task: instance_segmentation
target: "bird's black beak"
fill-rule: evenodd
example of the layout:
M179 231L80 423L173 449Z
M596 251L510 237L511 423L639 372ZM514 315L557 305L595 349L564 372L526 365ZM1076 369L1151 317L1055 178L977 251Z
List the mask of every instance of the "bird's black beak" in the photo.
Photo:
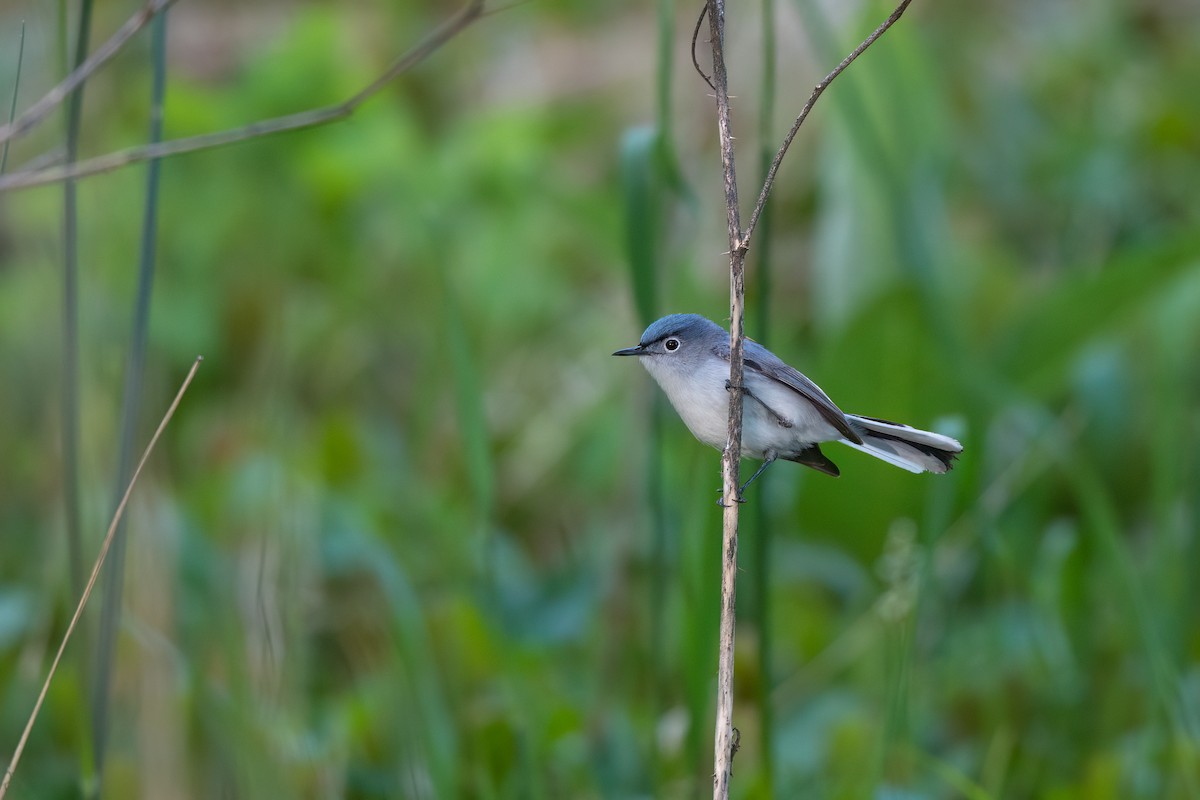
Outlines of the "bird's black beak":
M641 345L637 345L639 346L618 350L611 354L614 356L640 356L645 354L645 348Z

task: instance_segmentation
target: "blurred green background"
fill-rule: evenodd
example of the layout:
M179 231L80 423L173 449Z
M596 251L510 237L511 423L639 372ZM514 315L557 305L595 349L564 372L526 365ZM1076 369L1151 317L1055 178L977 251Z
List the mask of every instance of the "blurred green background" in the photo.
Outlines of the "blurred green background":
M692 798L710 795L720 555L719 454L694 442L637 365L608 357L663 312L728 317L726 241L712 101L687 52L698 4L562 1L518 3L486 16L341 124L166 160L154 212L160 234L135 444L139 453L196 354L206 360L132 498L108 722L94 733L101 599L97 591L54 682L9 797L73 798L95 790L102 751L104 797ZM747 331L813 377L843 408L956 434L967 450L949 476L914 476L834 445L840 480L781 463L753 489L743 515L735 719L742 736L732 784L736 798L1200 798L1200 6L1178 1L918 3L831 88L795 141L749 261ZM76 601L68 566L63 418L63 187L0 194L0 756L7 762ZM165 136L194 135L345 99L457 7L451 2L185 2L169 12ZM144 164L78 183L80 486L83 561L90 566L113 510L146 183ZM884 4L780 0L730 5L727 31L744 214L756 194L762 167L816 81L889 12ZM80 152L86 156L145 141L152 72L149 30L85 87ZM65 74L63 30L76 30L77 9L13 0L0 9L0 107L7 111L25 24L19 110ZM7 171L64 145L62 113L12 148ZM93 48L139 5L125 0L96 7Z

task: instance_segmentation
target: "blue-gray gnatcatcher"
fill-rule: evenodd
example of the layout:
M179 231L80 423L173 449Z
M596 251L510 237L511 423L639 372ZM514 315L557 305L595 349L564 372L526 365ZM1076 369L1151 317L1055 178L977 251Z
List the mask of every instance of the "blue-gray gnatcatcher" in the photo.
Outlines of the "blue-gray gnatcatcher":
M744 355L742 455L765 461L740 490L744 489L777 458L798 462L834 477L840 474L838 467L819 450L821 442L838 441L911 472L946 473L963 445L950 437L879 419L843 413L816 384L756 342L745 339ZM659 319L647 328L637 346L616 351L613 356L638 356L695 437L702 442L722 450L727 441L730 335L714 322L696 314L674 314Z

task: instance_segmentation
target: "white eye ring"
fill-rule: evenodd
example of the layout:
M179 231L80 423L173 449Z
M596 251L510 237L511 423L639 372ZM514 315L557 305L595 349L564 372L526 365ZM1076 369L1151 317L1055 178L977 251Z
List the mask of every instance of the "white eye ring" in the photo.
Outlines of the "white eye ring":
M664 344L664 348L668 351L673 351L677 350L680 346L680 341L676 338L672 337L665 340Z

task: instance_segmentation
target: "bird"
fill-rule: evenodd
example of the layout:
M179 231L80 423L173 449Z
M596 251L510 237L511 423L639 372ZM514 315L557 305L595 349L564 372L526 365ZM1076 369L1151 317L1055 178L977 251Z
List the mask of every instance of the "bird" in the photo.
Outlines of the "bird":
M822 443L837 441L913 473L947 473L964 447L951 437L878 418L844 413L813 381L750 338L744 339L744 371L742 387L733 387L729 380L730 341L727 330L699 314L670 314L648 326L636 346L614 351L613 356L637 357L663 391L689 430L700 442L723 450L727 441L728 391L737 388L743 393L742 455L764 462L739 490L739 495L777 459L790 460L836 478L840 468L819 448Z

